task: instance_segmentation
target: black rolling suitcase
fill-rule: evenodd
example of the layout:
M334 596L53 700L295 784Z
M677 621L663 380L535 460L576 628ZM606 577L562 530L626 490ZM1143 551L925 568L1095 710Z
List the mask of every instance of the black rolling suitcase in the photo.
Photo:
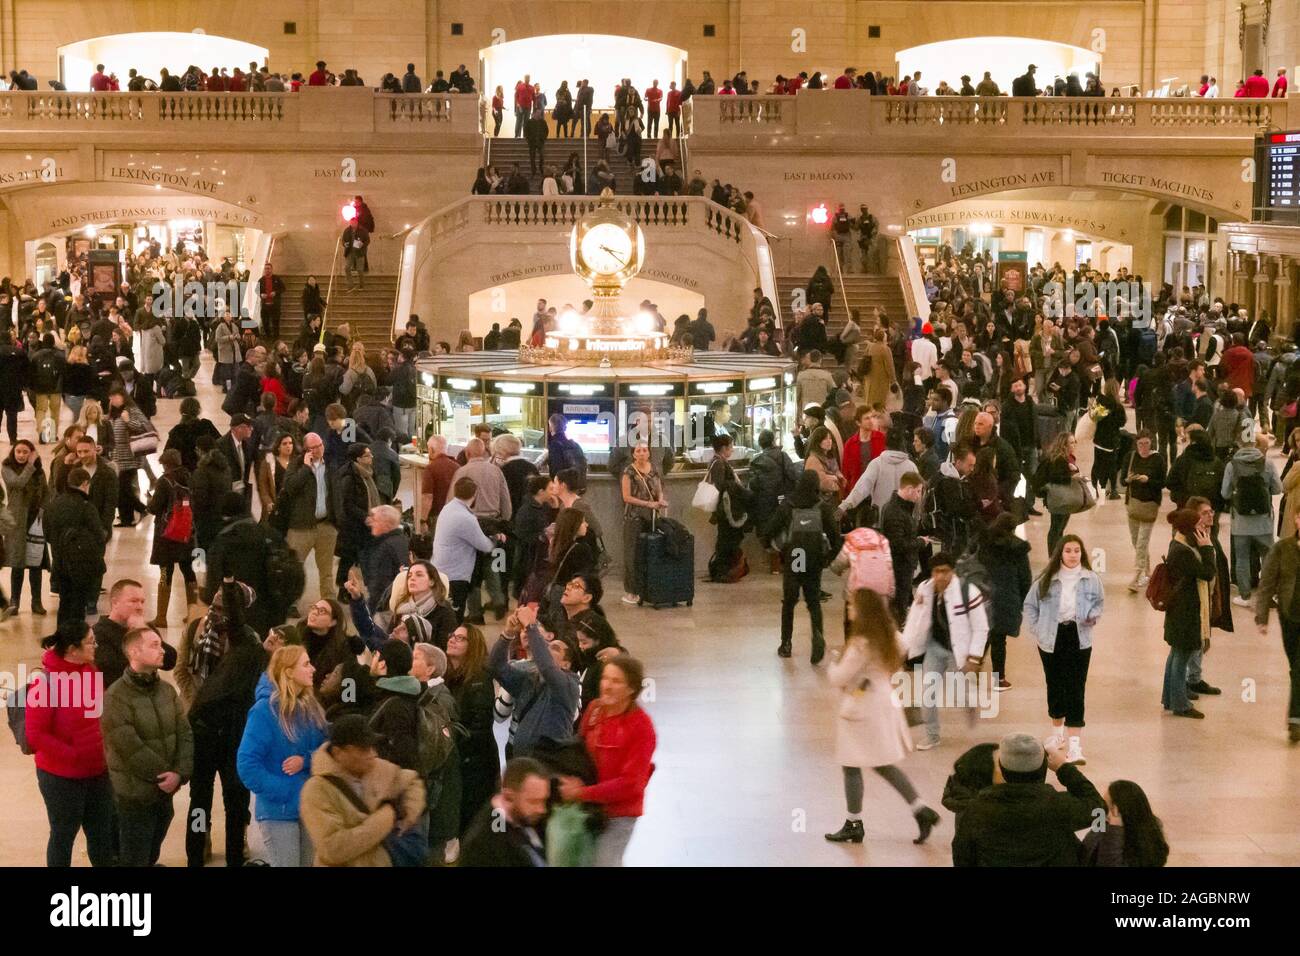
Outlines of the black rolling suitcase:
M637 558L640 577L640 604L657 608L684 603L689 607L693 605L695 586L694 559L694 535L676 522L667 530L659 526L653 517L651 531L639 534L637 545Z

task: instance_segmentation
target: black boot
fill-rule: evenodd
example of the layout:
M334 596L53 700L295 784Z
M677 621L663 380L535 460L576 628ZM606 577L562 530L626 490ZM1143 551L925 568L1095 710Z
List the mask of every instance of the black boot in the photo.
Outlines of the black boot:
M861 820L846 819L841 829L833 833L825 834L825 839L830 842L837 843L845 843L862 844L864 837L864 828Z
M824 639L814 639L810 661L813 666L820 664L824 657L826 648Z
M779 645L778 652L778 656L784 658L790 658L792 655L792 650L790 642L783 642Z
M937 812L927 806L924 806L914 814L919 830L919 835L913 842L918 845L925 843L932 830L940 821L940 817Z

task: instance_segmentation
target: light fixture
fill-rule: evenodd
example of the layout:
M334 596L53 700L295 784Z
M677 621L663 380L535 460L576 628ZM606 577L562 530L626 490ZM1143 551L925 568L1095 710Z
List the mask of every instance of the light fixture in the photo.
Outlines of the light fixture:
M558 390L574 396L591 396L604 393L604 385L559 385Z
M448 378L445 383L453 389L468 391L476 389L476 383L474 380L459 378Z
M640 385L630 385L628 389L632 394L654 396L662 396L667 394L672 391L673 386L669 384L638 384Z
M704 394L718 394L734 390L735 385L731 382L705 382L697 385L697 392Z
M775 377L755 379L749 381L748 386L750 390L770 390L776 388L777 382Z
M342 206L341 210L341 214L344 221L348 222L357 217L357 209L353 202L349 201Z
M499 382L495 384L495 388L504 393L518 395L529 394L534 391L536 385L529 383L519 383Z
M819 203L811 208L808 214L809 220L816 225L824 225L828 223L830 218L830 213L826 203Z

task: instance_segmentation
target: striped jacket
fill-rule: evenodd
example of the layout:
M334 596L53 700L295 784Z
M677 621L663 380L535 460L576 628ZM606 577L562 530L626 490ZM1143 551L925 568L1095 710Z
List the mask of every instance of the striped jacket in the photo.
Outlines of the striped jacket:
M967 588L969 605L963 597L962 581L954 573L947 588L942 595L946 608L953 656L959 662L979 663L984 654L988 635L987 606L980 590L973 586ZM930 639L933 621L935 596L933 580L927 580L918 586L904 626L903 639L909 660L923 656Z

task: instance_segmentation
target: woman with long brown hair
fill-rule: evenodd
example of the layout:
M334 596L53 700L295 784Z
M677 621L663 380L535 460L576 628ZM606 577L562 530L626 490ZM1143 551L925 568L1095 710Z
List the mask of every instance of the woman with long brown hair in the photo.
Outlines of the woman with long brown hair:
M918 826L917 844L924 843L940 816L921 800L906 775L896 765L913 749L904 712L893 692L893 679L904 663L904 649L887 600L872 590L860 589L852 593L849 605L849 631L843 651L832 661L827 674L832 685L840 689L836 735L836 758L843 770L847 818L839 831L825 835L828 842L861 843L865 837L862 816L864 785L862 767L870 767L909 804Z
M550 566L552 570L546 596L546 608L549 615L559 614L560 602L565 585L575 577L588 574L596 574L596 551L590 542L588 522L584 513L576 508L563 508L557 517L549 554Z
M498 746L493 731L495 698L492 678L487 669L488 649L482 631L473 625L463 624L454 631L448 640L446 651L448 664L445 680L455 699L460 722L467 734L459 743L460 831L462 836L476 815L495 793L500 772Z

